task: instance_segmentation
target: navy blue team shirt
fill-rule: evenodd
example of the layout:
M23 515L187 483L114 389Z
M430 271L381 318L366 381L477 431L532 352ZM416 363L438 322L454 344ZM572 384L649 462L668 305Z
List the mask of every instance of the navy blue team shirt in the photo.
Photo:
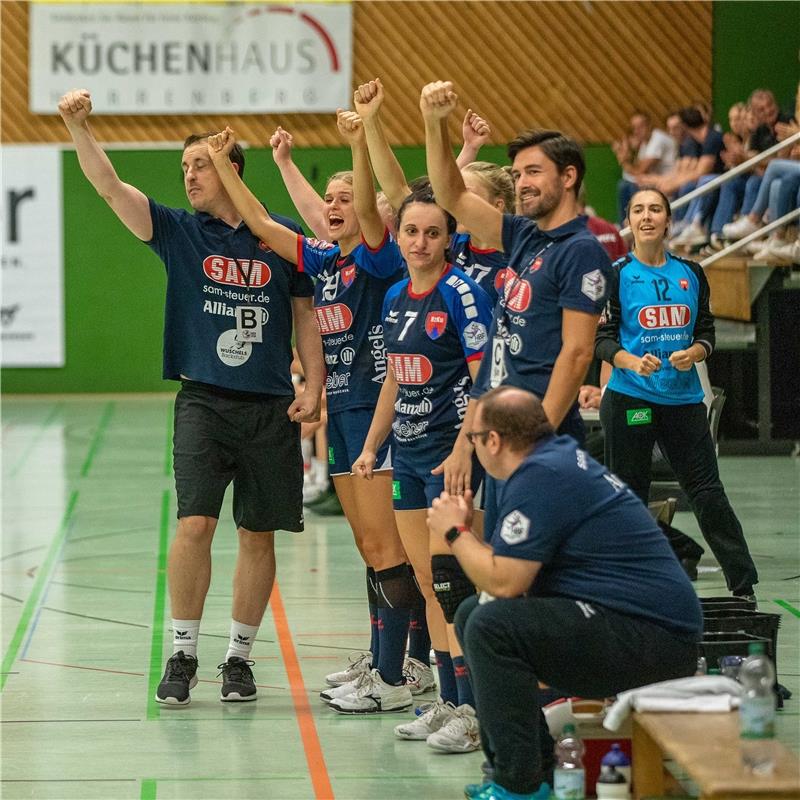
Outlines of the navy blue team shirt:
M467 365L471 361L481 359L486 343L491 316L490 301L485 292L463 272L448 265L436 285L424 294L413 294L409 277L390 287L383 302L383 317L387 354L398 388L393 429L396 444L401 447L412 447L419 451L451 446L463 421L472 382Z
M612 364L616 354L621 348L639 357L649 353L661 359L661 368L648 377L637 375L634 371L614 367L608 387L617 392L659 404L678 405L702 402L704 393L696 369L680 371L671 366L668 359L673 352L686 349L696 342L701 343L709 356L715 344L714 318L710 310L710 289L703 270L698 264L666 253L666 263L659 267L647 266L630 253L614 263L608 301L596 338L596 353L599 358Z
M333 413L353 408L374 407L386 375L387 364L381 308L388 288L402 278L404 262L398 246L387 230L381 244L372 250L364 241L345 257L337 244L298 236L298 264L300 271L317 278L314 295L315 312L322 339L327 370L326 389L328 410Z
M538 441L532 454L526 458L505 484L497 525L490 541L495 555L543 563L528 593L532 596L565 597L594 603L621 613L638 616L653 622L688 640L698 641L702 631L702 613L694 589L650 513L626 485L587 454L570 436L550 436Z
M502 292L505 282L508 259L504 252L496 249L478 249L472 243L470 234L464 233L456 233L451 237L450 248L453 265L462 271L476 282L487 294L493 308Z
M192 380L228 389L284 396L294 396L291 380L292 298L313 296L313 285L309 277L300 273L295 265L281 258L250 232L243 222L235 229L220 219L203 212L193 213L161 205L149 198L154 237L147 244L164 262L167 274L164 339L163 378L180 381L181 374ZM236 335L236 306L252 307L262 318L263 343L239 342ZM302 229L289 218L272 215L277 222L302 234Z
M494 311L486 357L483 361L471 396L476 397L499 385L510 385L526 389L541 397L545 394L555 362L562 347L562 326L563 308L600 315L605 300L612 267L607 252L588 229L586 216L579 216L552 230L542 231L530 218L504 214L502 234L504 252L508 255L508 267L504 290Z

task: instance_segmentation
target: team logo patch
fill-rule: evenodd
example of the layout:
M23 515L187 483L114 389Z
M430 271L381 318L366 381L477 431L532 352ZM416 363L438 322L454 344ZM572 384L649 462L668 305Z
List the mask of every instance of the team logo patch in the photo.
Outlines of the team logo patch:
M236 329L231 329L223 332L218 338L216 348L218 356L223 363L228 366L235 367L242 365L248 360L252 352L252 342L243 342L239 340Z
M356 265L350 265L341 269L341 281L345 288L349 288L352 284L355 279L356 275Z
M689 290L688 289L689 284L687 279L680 279L679 284L681 289L685 290Z
M266 253L273 252L271 248L264 242L259 240L258 244L258 248Z
M519 511L515 510L508 514L503 520L500 533L501 538L509 545L514 545L527 539L530 531L530 519Z
M543 264L543 257L537 257L530 265L530 272L536 272L540 269Z
M652 408L639 408L637 409L626 409L627 426L648 425L652 423Z
M473 321L464 328L463 335L464 341L468 348L475 350L479 350L484 347L488 340L488 335L486 327L484 324Z
M505 286L505 302L507 307L516 312L524 312L530 305L532 294L532 289L530 283L524 280L515 280L511 281L507 280Z
M433 340L438 339L445 332L448 316L447 312L436 311L428 312L425 322L425 330L428 336Z
M591 300L597 301L604 297L606 290L606 280L601 271L597 269L583 275L581 285L581 292Z

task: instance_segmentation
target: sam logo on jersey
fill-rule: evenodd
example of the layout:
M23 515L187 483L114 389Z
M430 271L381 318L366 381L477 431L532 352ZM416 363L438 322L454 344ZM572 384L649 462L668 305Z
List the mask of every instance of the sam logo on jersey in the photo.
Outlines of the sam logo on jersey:
M676 304L674 305L646 306L640 309L638 316L638 321L642 328L653 329L686 327L691 321L691 310L685 304Z
M267 264L259 260L235 259L217 255L212 255L205 258L203 262L203 269L206 276L217 283L254 288L265 286L271 280L271 270Z
M437 340L445 332L448 316L447 312L437 311L428 312L425 322L425 329L428 336L433 340Z
M388 356L396 381L401 384L410 384L419 385L428 383L433 373L433 368L431 362L425 355L417 354L393 353Z
M506 284L507 280L511 279L516 274L509 268L503 268L497 272L494 278L494 284L495 290L499 293L503 290Z
M315 307L315 313L320 334L324 335L338 333L346 331L351 327L353 320L353 315L349 307L341 303L337 303L332 305Z
M532 294L532 289L530 283L524 280L511 280L506 282L505 287L505 301L506 307L516 312L524 312L530 305Z

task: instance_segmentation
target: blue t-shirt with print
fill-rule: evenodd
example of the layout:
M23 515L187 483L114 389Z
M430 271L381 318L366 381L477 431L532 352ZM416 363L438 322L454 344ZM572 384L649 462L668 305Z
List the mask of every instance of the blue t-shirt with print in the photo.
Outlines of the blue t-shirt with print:
M467 363L480 359L487 341L487 333L491 318L491 309L488 296L475 282L459 270L448 266L434 287L424 294L414 294L408 277L390 288L384 301L383 316L387 357L398 386L393 427L397 447L413 447L416 451L438 450L453 443L463 420L472 383Z
M388 288L402 278L404 261L396 243L387 230L381 245L373 250L364 241L347 255L342 257L339 245L298 236L298 265L301 271L316 278L314 301L317 323L321 334L327 370L326 389L328 411L333 413L351 408L374 407L386 375L387 364L381 308Z
M611 390L659 404L678 405L702 402L704 394L696 368L680 372L668 362L672 353L689 348L695 341L695 327L702 314L708 315L708 287L703 271L693 264L667 253L664 266L654 267L643 263L631 253L614 263L607 316L615 312L617 317L619 346L638 357L650 353L661 360L660 369L646 378L631 370L614 367L608 386Z
M542 231L531 219L521 216L503 215L503 250L508 256L508 270L503 293L494 311L486 357L483 361L472 394L474 398L499 385L511 385L531 391L541 397L545 394L555 362L562 348L562 321L564 309L600 314L605 300L611 267L606 251L588 229L586 216L579 216L552 230Z
M473 245L470 234L465 233L461 234L457 233L451 237L450 248L453 265L474 280L487 293L493 308L504 287L508 259L503 251L492 249L479 249Z
M293 397L290 369L292 358L292 297L312 297L313 285L309 277L271 250L242 223L236 228L204 212L189 213L185 210L166 207L149 199L154 236L147 244L164 262L167 274L165 313L163 374L164 379L178 380L183 376L192 380L234 390ZM237 334L237 307L247 319L261 319L261 342L247 341ZM276 221L295 231L303 232L293 220L273 215Z
M702 613L693 587L651 514L626 485L582 450L570 436L551 436L538 441L533 452L508 479L502 497L498 522L490 541L495 555L543 563L528 593L534 596L557 596L592 602L618 612L647 619L691 640L699 640L702 630Z

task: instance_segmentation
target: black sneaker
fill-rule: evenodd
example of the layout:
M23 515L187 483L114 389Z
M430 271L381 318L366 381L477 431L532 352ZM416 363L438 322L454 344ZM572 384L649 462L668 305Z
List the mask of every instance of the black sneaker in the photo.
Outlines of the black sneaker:
M164 675L156 691L155 700L160 703L170 705L188 705L190 701L190 689L194 688L198 681L196 674L198 665L197 659L191 656L187 656L183 651L179 651L167 660Z
M257 691L251 669L255 662L251 660L246 660L237 656L231 656L224 664L217 665L223 680L220 698L222 702L231 702L252 701L257 699Z

